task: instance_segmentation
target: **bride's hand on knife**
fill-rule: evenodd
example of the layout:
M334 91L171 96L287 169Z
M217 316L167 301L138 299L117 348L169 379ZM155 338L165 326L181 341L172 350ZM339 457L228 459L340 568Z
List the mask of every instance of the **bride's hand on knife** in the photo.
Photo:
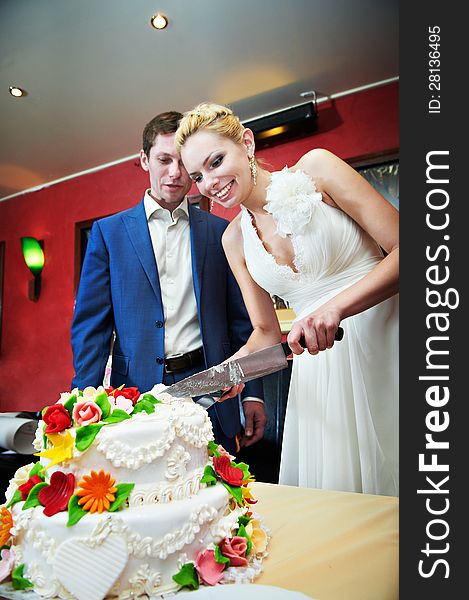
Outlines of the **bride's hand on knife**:
M330 309L321 308L316 311L297 321L293 325L287 337L287 341L294 354L302 354L306 348L310 354L315 355L324 350L331 348L334 344L335 338L341 319L338 310L329 308Z

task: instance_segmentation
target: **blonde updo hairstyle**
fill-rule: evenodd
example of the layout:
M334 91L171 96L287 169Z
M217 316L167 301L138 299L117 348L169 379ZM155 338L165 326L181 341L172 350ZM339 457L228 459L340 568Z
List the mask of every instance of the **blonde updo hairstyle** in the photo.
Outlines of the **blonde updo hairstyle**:
M210 131L226 137L239 144L243 144L243 133L245 129L238 118L230 108L213 103L204 102L199 104L193 109L185 113L179 124L176 134L175 140L176 146L179 152L189 137L202 129Z

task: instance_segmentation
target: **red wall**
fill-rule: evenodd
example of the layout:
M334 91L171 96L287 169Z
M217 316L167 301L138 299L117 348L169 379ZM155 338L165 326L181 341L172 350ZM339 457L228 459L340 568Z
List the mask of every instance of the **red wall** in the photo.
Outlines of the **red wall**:
M70 328L74 302L75 224L130 207L140 200L147 186L147 178L136 159L5 201L0 203L0 242L5 241L5 256L2 335L0 353L0 411L38 410L57 399L61 391L69 390L73 373L70 343ZM275 169L294 164L303 153L315 147L325 147L345 159L399 148L398 109L398 83L339 98L335 102L319 104L318 132L312 136L263 150L257 153ZM28 299L28 283L32 276L23 261L20 240L21 236L32 236L44 241L46 261L43 272L41 298L35 303ZM216 214L223 214L223 209L215 207Z

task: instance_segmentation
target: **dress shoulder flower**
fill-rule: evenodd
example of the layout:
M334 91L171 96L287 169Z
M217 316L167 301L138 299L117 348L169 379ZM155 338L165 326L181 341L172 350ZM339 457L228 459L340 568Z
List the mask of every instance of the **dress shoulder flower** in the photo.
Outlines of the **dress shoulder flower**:
M264 209L273 216L277 226L277 233L282 237L300 232L310 221L315 208L322 199L321 193L317 191L314 181L303 171L291 171L286 167L280 171L272 173L272 179L267 189L267 202Z

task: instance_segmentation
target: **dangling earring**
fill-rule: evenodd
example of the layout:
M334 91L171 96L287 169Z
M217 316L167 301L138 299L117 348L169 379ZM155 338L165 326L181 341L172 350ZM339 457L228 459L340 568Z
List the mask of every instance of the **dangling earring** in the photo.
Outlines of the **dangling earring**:
M213 212L214 203L213 199L210 199L210 203L209 212Z
M257 164L255 159L254 156L252 156L248 158L251 175L253 181L253 185L256 186L257 180Z

